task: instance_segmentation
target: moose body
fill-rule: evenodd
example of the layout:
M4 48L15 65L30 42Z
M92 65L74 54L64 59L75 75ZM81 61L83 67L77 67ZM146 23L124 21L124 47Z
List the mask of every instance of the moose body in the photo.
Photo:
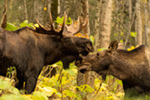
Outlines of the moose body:
M90 54L85 57L83 56L81 56L79 60L76 61L76 65L79 66L80 71L83 73L86 71L94 71L101 75L102 74L107 74L112 75L117 78L123 81L123 88L125 92L125 94L130 93L131 93L130 89L131 90L137 93L150 93L150 53L148 48L144 45L142 45L135 49L131 51L123 50L119 49L117 50L118 45L117 41L112 41L114 42L111 42L108 49L97 53L98 54Z
M17 77L19 81L16 85L17 89L22 89L23 87L23 82L25 82L25 87L26 93L32 93L36 85L37 79L44 65L47 65L52 64L68 56L77 56L80 54L86 55L93 50L92 42L88 39L77 37L64 35L65 30L64 25L66 24L63 24L62 29L59 31L54 30L51 24L51 30L45 30L45 28L40 25L40 27L35 29L32 29L27 27L14 31L11 32L0 28L0 74L5 76L6 74L7 68L11 66L15 66L17 71ZM64 21L65 23L65 19L64 17Z

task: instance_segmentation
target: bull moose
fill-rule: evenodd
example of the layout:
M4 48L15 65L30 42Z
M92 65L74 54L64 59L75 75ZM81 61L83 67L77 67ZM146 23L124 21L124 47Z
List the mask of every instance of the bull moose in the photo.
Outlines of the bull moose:
M52 64L68 56L77 56L80 54L87 55L88 53L93 51L93 49L92 42L88 39L77 37L72 36L67 30L65 26L66 15L65 15L62 27L60 31L57 30L53 27L51 13L50 15L50 20L51 24L47 28L42 26L38 21L37 19L37 21L39 25L40 26L35 29L33 29L26 27L20 29L15 31L9 31L5 30L2 28L0 28L0 74L5 76L7 68L11 66L15 66L17 71L17 77L19 81L17 85L15 86L19 89L23 89L23 84L25 81L25 87L26 93L32 93L35 88L37 80L38 77L43 67L43 66L47 65ZM80 23L80 27L72 33L71 34L75 34L80 31L85 25Z
M107 50L104 50L95 54L90 54L86 56L80 56L80 58L76 61L76 65L78 66L80 71L83 73L87 71L94 71L101 75L103 74L107 75L112 75L117 78L121 80L122 80L123 86L124 92L125 90L125 95L131 96L131 97L136 95L139 94L144 94L150 93L150 53L148 47L144 45L140 45L140 46L136 48L131 51L129 51L121 49L117 49L118 47L118 42L116 41L112 41L114 42L111 42Z

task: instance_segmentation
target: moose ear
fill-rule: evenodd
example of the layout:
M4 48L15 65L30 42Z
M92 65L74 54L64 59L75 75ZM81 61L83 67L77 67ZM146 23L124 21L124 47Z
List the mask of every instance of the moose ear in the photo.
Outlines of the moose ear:
M113 41L109 44L108 51L112 52L111 53L117 50L118 46L118 41L114 40L116 41Z

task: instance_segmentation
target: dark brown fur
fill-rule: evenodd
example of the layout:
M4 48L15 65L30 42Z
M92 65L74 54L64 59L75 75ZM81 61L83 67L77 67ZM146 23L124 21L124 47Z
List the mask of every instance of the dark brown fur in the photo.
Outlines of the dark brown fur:
M85 57L80 56L82 57L77 61L76 60L76 65L80 67L80 71L84 73L86 71L94 71L100 74L107 74L112 75L121 80L122 80L123 84L123 89L124 87L125 92L131 89L139 93L150 93L150 54L148 48L144 45L142 45L132 51L122 50L121 49L117 50L118 45L117 41L115 41L111 43L108 49L97 53L98 54L90 54Z
M0 28L0 74L5 76L7 68L11 66L15 66L17 70L17 78L19 79L19 83L15 86L19 89L23 88L23 83L25 80L25 85L26 93L30 93L34 90L38 76L40 73L44 65L47 65L52 64L62 59L67 56L78 56L80 53L85 55L89 53L87 52L93 51L93 47L91 41L87 39L83 38L68 36L63 35L63 31L58 32L51 30L52 31L47 31L41 28L41 27L34 30L26 27L12 32Z

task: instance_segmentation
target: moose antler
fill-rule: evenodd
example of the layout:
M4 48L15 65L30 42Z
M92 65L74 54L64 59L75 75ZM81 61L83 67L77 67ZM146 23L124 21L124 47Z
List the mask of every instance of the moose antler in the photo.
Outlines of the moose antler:
M72 24L69 26L66 25L67 31L72 33L72 35L74 35L78 33L87 25L88 21L88 15L85 19L84 23L82 24L80 23L81 21L80 17L78 17L77 23L76 27L72 21Z
M49 12L50 21L50 25L45 26L45 27L41 24L39 22L35 17L37 24L38 22L39 27L46 31L55 31L56 32L55 28L53 26L53 22L51 12Z
M40 28L45 29L43 30L49 31L41 24L40 23L35 17L35 19Z
M49 12L50 22L51 29L55 29L53 27L53 22L51 12Z
M39 22L35 17L36 21L40 27L47 31L53 30L56 31L53 26L53 22L51 12L49 12L50 21L50 25L49 25L46 27L45 27L41 24ZM50 30L48 29L51 28Z
M1 21L1 25L0 25L2 28L6 28L7 26L7 0L5 0L5 7L3 13L2 20Z
M62 33L62 35L65 30L65 24L67 17L66 12L64 12L64 18L61 30L60 29L60 33Z

